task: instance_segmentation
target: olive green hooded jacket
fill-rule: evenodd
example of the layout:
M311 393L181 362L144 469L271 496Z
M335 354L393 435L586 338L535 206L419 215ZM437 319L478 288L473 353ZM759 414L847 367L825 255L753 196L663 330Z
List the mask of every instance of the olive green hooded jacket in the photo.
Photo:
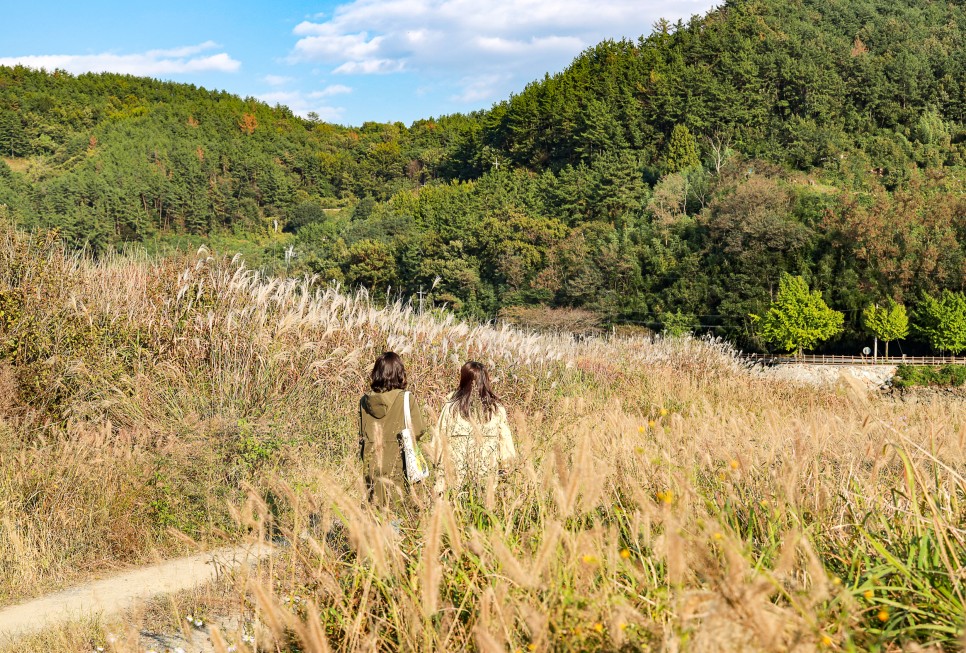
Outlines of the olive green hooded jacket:
M360 452L369 500L379 507L397 509L411 506L411 491L406 481L401 450L397 436L405 427L403 404L404 391L398 389L380 393L370 392L364 395L360 401ZM409 397L413 436L416 441L421 439L427 428L422 412L411 392Z

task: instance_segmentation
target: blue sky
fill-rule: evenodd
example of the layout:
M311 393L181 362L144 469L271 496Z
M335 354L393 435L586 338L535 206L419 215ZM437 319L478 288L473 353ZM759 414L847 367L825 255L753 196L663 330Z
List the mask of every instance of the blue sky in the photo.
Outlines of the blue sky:
M717 3L701 0L358 0L344 2L292 0L172 0L156 3L104 0L68 2L7 0L3 3L4 33L0 43L0 65L22 64L40 68L62 68L73 73L107 70L185 82L286 105L302 116L314 111L324 120L355 126L369 120L411 122L416 119L489 107L534 80L563 69L583 50L606 38L636 37L648 33L658 17L674 20L705 12Z

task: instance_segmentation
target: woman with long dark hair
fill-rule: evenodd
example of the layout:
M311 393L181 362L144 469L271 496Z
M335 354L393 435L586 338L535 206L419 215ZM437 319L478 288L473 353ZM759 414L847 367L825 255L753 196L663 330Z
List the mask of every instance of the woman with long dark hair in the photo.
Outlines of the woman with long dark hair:
M441 446L436 447L438 459L448 455L450 465L445 465L455 475L454 484L458 487L468 480L478 480L503 469L506 462L517 455L506 412L492 388L488 373L483 365L475 361L469 361L461 367L458 387L441 411L438 426L438 432Z
M404 429L410 429L412 438L417 442L428 429L418 404L406 389L408 384L405 368L400 357L392 352L385 352L377 358L370 375L370 390L360 399L359 418L359 443L369 501L380 507L394 509L409 508L412 504L412 495L406 476L400 440L400 435ZM409 424L405 418L409 412Z

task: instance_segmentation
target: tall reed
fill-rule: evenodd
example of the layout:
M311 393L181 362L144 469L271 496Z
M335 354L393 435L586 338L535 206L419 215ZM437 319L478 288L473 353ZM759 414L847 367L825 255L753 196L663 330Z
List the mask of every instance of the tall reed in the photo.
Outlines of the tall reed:
M419 314L403 301L381 306L363 292L350 293L306 279L270 279L202 249L197 256L153 261L120 257L94 262L68 255L51 240L7 234L0 250L0 327L3 345L0 459L0 595L10 601L106 568L223 540L270 538L290 544L284 553L235 588L246 619L260 628L256 644L264 650L532 650L647 649L728 650L897 649L914 643L958 648L963 629L966 422L961 404L939 403L913 407L877 399L846 383L832 392L751 375L727 344L695 339L592 338L581 341L496 325L468 324L442 313ZM401 536L365 506L354 446L357 402L373 357L388 348L403 354L417 398L434 414L454 386L459 364L473 358L488 365L511 416L520 454L512 473L433 499L404 525ZM224 647L252 648L253 629L218 634Z

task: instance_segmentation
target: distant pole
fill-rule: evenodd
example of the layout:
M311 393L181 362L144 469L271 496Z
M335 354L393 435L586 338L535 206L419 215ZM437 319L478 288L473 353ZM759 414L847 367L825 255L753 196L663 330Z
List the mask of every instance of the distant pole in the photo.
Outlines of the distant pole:
M423 288L421 285L418 294L419 300L419 314L423 314L424 302L423 304L424 294Z

